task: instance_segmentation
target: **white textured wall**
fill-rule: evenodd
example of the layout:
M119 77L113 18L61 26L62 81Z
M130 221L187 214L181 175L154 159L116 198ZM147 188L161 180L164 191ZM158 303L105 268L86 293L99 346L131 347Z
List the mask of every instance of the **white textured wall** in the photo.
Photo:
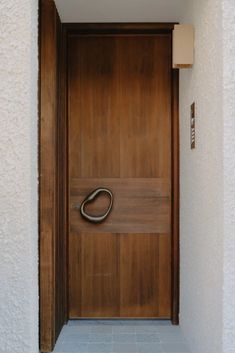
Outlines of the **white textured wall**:
M235 353L235 139L234 135L235 129L235 0L223 0L223 57L224 83L223 102L224 124L224 208L224 287L223 285L224 293L223 303L224 307L224 316L223 320L224 330L223 336L224 340L224 344L223 353Z
M181 71L180 80L180 122L181 144L181 280L181 305L180 322L185 335L189 342L192 353L222 353L223 283L223 106L222 35L222 0L190 0L182 18L182 23L192 23L195 27L195 64L192 70ZM190 105L194 100L196 104L196 150L190 151ZM226 141L227 148L229 148L228 141Z
M37 225L37 69L38 65L37 58L37 0L0 0L0 7L0 353L33 353L38 352L38 278L37 264L38 260L37 249L38 236Z
M189 0L181 22L194 23L196 30L196 60L193 70L181 71L180 95L181 167L181 325L190 345L192 353L235 353L235 347L235 207L235 139L233 135L235 129L235 7L234 0ZM37 0L0 0L0 214L0 353L38 353L38 324L37 237L37 49ZM196 102L197 113L196 130L197 148L192 152L189 147L189 114L192 101Z

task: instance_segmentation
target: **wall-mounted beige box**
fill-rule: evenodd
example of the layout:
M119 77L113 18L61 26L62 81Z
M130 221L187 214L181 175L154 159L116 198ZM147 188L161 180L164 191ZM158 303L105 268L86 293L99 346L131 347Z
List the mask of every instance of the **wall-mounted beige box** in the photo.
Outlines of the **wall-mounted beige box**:
M186 68L190 68L193 66L194 58L194 27L191 25L186 24L182 24L180 25L176 25L174 26L173 35L173 68L177 68L179 69Z

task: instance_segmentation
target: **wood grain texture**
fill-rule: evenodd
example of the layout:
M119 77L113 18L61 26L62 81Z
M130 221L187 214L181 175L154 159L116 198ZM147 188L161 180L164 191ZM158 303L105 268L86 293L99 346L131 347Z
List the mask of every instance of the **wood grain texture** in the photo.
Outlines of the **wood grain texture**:
M72 231L91 233L126 233L130 232L141 233L171 233L171 186L168 179L136 178L123 178L95 179L91 178L83 179L78 178L71 180L70 188L71 192L70 197L70 226ZM112 211L106 221L100 224L93 224L84 221L75 205L80 205L85 197L94 189L101 185L112 190L114 197L114 202ZM99 196L95 202L87 206L86 211L91 214L96 215L103 214L108 207L109 198L104 196Z
M117 89L118 83L117 76L115 50L115 39L109 38L104 39L96 36L94 37L81 37L78 39L70 39L69 44L69 113L70 135L70 152L69 159L74 162L70 164L70 176L79 177L118 177L120 173L120 167L118 162L120 153L119 140L115 137L119 136L119 104L117 94Z
M117 235L113 234L83 234L72 233L70 244L70 279L74 285L70 291L69 305L70 309L70 318L85 317L114 317L119 316L119 308L118 304L119 294L119 260L118 256L119 248L119 240Z
M70 316L77 317L171 317L171 148L171 35L143 36L120 36L106 37L95 35L93 36L73 36L69 38L68 72L69 151L70 241L70 280L69 284L70 298ZM114 194L114 204L112 212L104 223L94 225L84 221L74 206L81 203L90 192L100 186L111 188ZM87 207L87 211L95 215L99 214L107 208L107 198L100 197L95 202Z
M68 220L68 211L67 178L68 173L67 166L67 139L68 135L67 130L67 111L66 92L67 86L66 77L67 63L65 53L66 41L63 27L57 13L57 58L58 62L57 69L58 82L57 85L57 110L56 153L56 177L57 189L56 206L57 210L56 219L56 225L57 229L56 236L56 254L55 258L56 262L55 277L56 286L55 291L56 308L55 331L56 337L59 336L61 329L68 319L68 288L67 284L68 282L67 275L68 271L67 260Z
M70 285L69 288L69 317L72 318L81 317L81 275L82 275L81 268L81 234L74 232L70 231L69 242L69 265L68 269L69 281ZM71 287L71 283L73 284Z
M39 136L40 142L39 150L40 188L40 194L39 209L40 215L39 228L40 269L40 349L44 352L48 352L52 351L56 340L67 317L66 278L67 271L66 262L66 235L64 231L64 227L66 212L63 212L67 207L63 197L64 191L62 180L62 158L58 162L58 137L60 129L58 125L58 112L59 66L59 57L61 34L61 24L53 1L47 0L42 0L40 3L40 124L39 122L40 132Z
M171 177L171 83L170 54L171 40L170 36L161 35L150 37L101 37L97 36L87 37L80 36L70 38L69 43L69 121L71 134L70 139L70 162L70 176L86 178L97 177L137 177Z
M67 208L67 171L66 167L67 153L67 137L71 139L70 132L67 136L67 93L66 88L67 72L63 69L58 70L62 77L62 83L56 73L61 57L66 64L67 50L66 41L79 35L91 36L99 34L103 36L114 37L118 34L124 38L131 35L139 37L150 35L167 34L169 41L174 24L157 23L147 24L126 23L116 24L63 24L63 29L65 41L60 53L57 52L58 19L54 5L53 0L40 0L40 109L40 155L39 159L40 177L40 347L42 351L47 352L52 350L57 335L61 326L61 321L57 319L56 313L59 309L61 313L66 311L66 307L62 308L62 301L55 296L61 283L61 277L58 273L59 268L66 272L68 267L62 264L63 261L55 263L55 259L60 253L62 246L65 253L67 252L67 240L66 233L61 229L59 245L55 240L56 228L66 229L66 214L61 210ZM162 266L170 266L165 255L159 258L159 281L160 289L165 285L165 291L172 289L171 308L171 319L174 324L178 324L179 298L179 170L178 93L178 70L171 70L172 88L171 95L172 109L171 113L172 125L172 153L171 157L172 163L172 235L170 249L166 242L166 235L157 235L164 238L164 243L160 241L159 246L165 248L166 255L171 249L171 267L172 277L171 282L160 270ZM71 262L76 271L69 273L76 289L74 292L75 298L79 298L80 291L78 278L81 268L78 256L81 246L81 234L72 231L69 236L69 244L71 253L77 261ZM160 293L161 298L159 302L159 317L164 316L168 311L168 296L163 297ZM81 316L76 307L71 316L76 317ZM61 209L56 208L57 202L64 203ZM70 301L73 293L69 284ZM56 95L62 104L57 106ZM121 126L115 126L115 131L120 131ZM64 303L66 306L66 287L65 290ZM60 173L55 169L59 165ZM57 107L61 114L56 114ZM59 94L55 89L60 87ZM54 150L58 148L60 155ZM62 132L57 133L56 127ZM57 187L54 185L57 178ZM139 172L138 165L135 169ZM90 173L91 166L87 169ZM119 66L115 64L117 71ZM80 92L78 88L76 95ZM66 277L65 272L62 278ZM79 158L76 163L80 163Z
M71 288L70 293L70 318L86 317L84 318L93 317L99 318L112 317L148 317L169 318L171 314L171 273L170 269L171 265L170 250L170 236L166 234L115 234L107 233L101 234L93 233L71 233L70 250L70 277L74 284Z
M174 28L175 23L146 23L69 23L63 24L69 36L75 35L76 37L78 34L87 35L109 35L107 36L114 35L130 35L128 34L135 35L143 35L150 34L148 35L159 34L169 34L171 35Z
M145 37L140 38L136 37L119 38L119 42L117 59L119 63L119 98L120 132L120 177L125 178L149 178L160 177L171 178L171 142L170 138L171 130L171 88L170 51L171 41L169 36L159 36Z
M113 317L118 316L119 310L119 260L118 256L119 248L119 240L117 235L113 234L82 234L82 252L81 257L83 262L82 265L82 297L81 301L82 313L81 313L83 317Z
M159 253L158 262L158 313L159 317L171 317L172 315L171 305L172 297L172 290L173 274L171 270L172 261L171 244L171 236L170 232L169 234L159 234L158 249Z
M56 182L55 175L56 163L55 158L56 154L55 131L56 121L57 72L56 74L57 63L56 11L53 1L41 1L41 35L40 80L41 87L40 98L40 173L41 171L40 180L40 342L41 350L46 352L51 351L55 341L55 266L54 247L56 228ZM47 91L51 92L50 97Z
M170 303L171 293L168 286L171 280L170 269L170 263L171 263L169 251L169 235L147 234L122 234L120 240L120 283L122 284L120 287L120 317L154 317L165 318L169 317L171 312ZM161 261L164 257L165 262ZM162 280L164 276L164 282Z

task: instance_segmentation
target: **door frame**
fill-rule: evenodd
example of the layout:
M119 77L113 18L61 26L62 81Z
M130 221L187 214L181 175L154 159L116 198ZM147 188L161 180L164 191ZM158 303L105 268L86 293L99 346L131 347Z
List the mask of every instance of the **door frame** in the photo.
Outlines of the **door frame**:
M69 223L68 212L68 139L67 104L67 41L69 36L78 34L82 35L97 34L101 35L130 34L172 34L175 23L80 23L60 24L53 0L41 0L40 43L40 80L39 149L39 192L40 202L39 223L40 265L39 269L40 275L40 344L42 352L48 352L52 350L61 328L68 319L68 297L67 293L68 279L68 229ZM172 249L171 262L172 266L171 315L172 324L179 324L179 190L179 69L172 69L172 202Z

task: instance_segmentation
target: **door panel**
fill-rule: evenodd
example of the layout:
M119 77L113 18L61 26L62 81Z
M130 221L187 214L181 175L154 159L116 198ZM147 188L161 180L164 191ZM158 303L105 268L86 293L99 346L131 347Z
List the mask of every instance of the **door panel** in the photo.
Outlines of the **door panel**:
M119 102L120 136L120 177L133 178L150 178L165 177L170 178L171 170L170 150L171 146L170 138L171 130L171 96L170 92L171 82L171 78L169 70L170 58L170 38L163 36L156 37L148 37L121 39L119 45L118 60L120 64L119 73L120 87Z
M170 186L168 179L153 178L143 178L112 178L92 179L88 178L86 179L71 179L70 215L71 219L71 229L77 232L82 232L101 233L105 232L124 233L130 232L141 233L170 233L171 199L169 193ZM75 206L81 203L86 196L93 189L98 188L101 184L112 190L115 201L113 206L112 215L104 222L95 226L89 222L85 222L81 217L78 217L78 212ZM100 196L95 202L87 206L87 212L96 215L104 213L108 206L109 199L104 196Z
M166 281L169 281L169 272L167 266L159 266L160 264L160 242L166 242L168 237L166 236L162 237L157 234L125 234L120 236L120 281L122 285L120 289L120 315L123 317L140 317L144 315L147 317L160 317L159 312L166 317L170 315L169 306L165 312L159 307L165 295L169 305L170 303L169 291L160 291L159 284L159 276L164 275ZM162 256L168 257L169 253L165 252Z
M70 293L70 318L83 317L114 317L118 316L119 310L118 298L119 288L119 259L118 255L119 251L119 239L117 235L108 233L103 234L81 233L72 233L70 243L70 270L70 280L73 284L73 289Z
M170 318L171 314L171 144L171 35L165 35L127 35L105 36L100 35L81 36L77 35L69 37L68 48L68 104L69 126L69 194L70 218L69 253L69 317L158 317ZM94 189L101 186L110 188L114 195L114 203L112 211L106 221L100 224L92 224L83 220L75 207ZM99 214L107 208L108 201L105 196L101 196L86 208L92 214Z
M93 37L76 37L70 38L69 45L69 117L70 131L69 135L70 139L69 149L70 171L70 177L84 178L105 177L119 177L120 175L120 142L119 104L118 95L118 77L116 47L116 40L112 38Z

